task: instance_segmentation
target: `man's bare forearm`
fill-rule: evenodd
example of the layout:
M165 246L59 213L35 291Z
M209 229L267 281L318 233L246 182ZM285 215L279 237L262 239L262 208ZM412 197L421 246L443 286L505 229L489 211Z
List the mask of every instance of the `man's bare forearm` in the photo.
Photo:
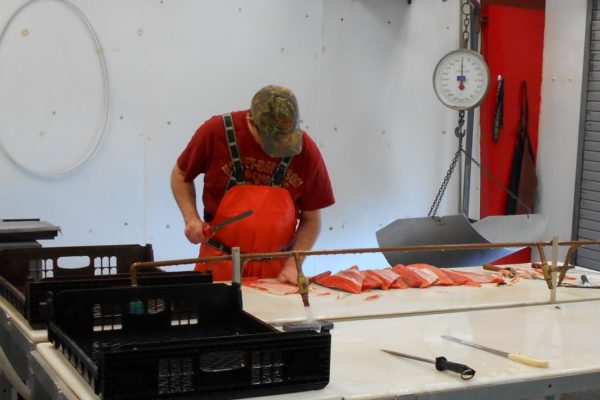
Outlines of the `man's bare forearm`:
M298 228L295 235L292 250L310 250L316 241L320 232L321 222L320 211L311 211L303 212ZM282 270L278 276L278 280L295 284L297 283L298 275L297 266L294 257L290 257L285 262Z
M185 224L184 233L190 242L195 244L204 243L207 239L204 235L204 222L199 215L196 204L196 192L193 182L186 182L184 178L184 173L176 165L173 170L171 176L171 185L172 191L183 217Z
M320 211L303 212L298 228L295 234L292 250L310 250L315 243L320 233L321 225Z
M194 219L200 219L196 204L196 192L193 182L185 182L183 171L182 172L176 164L171 175L171 188L175 199L181 212L185 223L187 223Z

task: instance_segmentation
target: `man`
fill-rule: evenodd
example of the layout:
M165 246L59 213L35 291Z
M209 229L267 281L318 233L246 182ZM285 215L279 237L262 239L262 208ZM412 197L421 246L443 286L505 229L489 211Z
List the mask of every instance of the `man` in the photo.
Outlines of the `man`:
M299 116L297 100L290 89L270 84L258 91L252 100L250 109L212 117L199 127L174 166L171 177L172 190L185 222L185 235L191 243L200 243L200 257L224 255L231 247L239 247L243 253L311 249L319 235L321 223L320 210L334 203L334 196L326 167L317 146L307 133L299 129ZM291 258L245 262L242 277L277 278L281 281L296 283L297 271L295 260ZM210 264L198 263L195 270L211 269L215 281L231 279L232 270L230 261ZM207 227L251 209L252 214L207 236ZM204 184L202 197L204 212L202 218L197 211L194 178L204 173Z

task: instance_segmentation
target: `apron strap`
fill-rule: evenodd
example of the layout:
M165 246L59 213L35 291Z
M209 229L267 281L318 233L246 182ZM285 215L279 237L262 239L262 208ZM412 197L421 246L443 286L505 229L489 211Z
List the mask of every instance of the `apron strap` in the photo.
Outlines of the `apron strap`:
M269 186L274 186L281 187L283 183L288 167L292 160L294 156L290 156L282 159L276 168L269 182Z
M222 116L225 128L225 131L232 164L232 170L226 188L226 190L235 185L244 182L244 172L237 143L233 121L231 114L223 114Z
M244 170L241 159L232 118L231 114L223 114L222 116L224 123L226 136L231 159L232 161L232 170L226 188L226 190L240 183L244 183ZM287 170L294 156L291 156L282 158L275 170L269 182L269 186L274 186L281 187L283 183Z

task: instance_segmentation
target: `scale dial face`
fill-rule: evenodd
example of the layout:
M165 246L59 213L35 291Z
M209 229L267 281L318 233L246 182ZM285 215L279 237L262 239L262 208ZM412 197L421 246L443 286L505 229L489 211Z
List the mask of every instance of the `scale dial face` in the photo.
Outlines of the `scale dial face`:
M440 101L448 107L457 110L464 110L472 108L478 105L484 98L489 88L490 74L489 69L483 58L476 52L465 49L459 49L446 54L438 63L435 68L433 78L433 84L435 92Z

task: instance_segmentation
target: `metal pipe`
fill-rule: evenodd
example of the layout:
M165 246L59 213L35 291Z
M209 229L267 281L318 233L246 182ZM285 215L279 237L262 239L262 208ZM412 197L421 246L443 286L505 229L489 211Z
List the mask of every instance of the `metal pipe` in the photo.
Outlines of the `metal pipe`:
M459 186L459 191L462 190L462 198L459 197L460 201L459 206L459 214L462 213L468 218L469 214L470 200L471 174L471 159L465 159L462 182L462 186ZM480 6L477 1L469 0L466 2L470 3L470 10L469 21L470 35L469 46L471 50L478 51L479 22ZM467 109L467 122L465 143L465 152L472 157L474 124L474 117L475 115L474 108Z
M171 266L191 264L212 262L225 261L233 259L231 255L224 256L220 256L202 258L186 259L180 259L174 260L139 262L133 263L130 267L131 280L132 286L137 286L137 274L139 270L152 268L164 266Z
M234 247L231 249L232 261L232 282L236 283L241 284L242 269L242 265L240 257L240 248L238 247Z
M303 273L302 266L302 260L300 254L297 252L293 252L294 259L296 264L298 274L297 279L297 283L299 290L299 292L302 298L303 304L306 308L310 306L308 296L308 290L309 284L308 280Z
M558 236L554 236L552 241L551 260L551 280L552 284L550 296L550 303L552 304L556 303L557 271L556 273L558 254L558 244L559 240Z
M282 258L293 257L295 252L304 257L314 255L360 254L369 253L404 252L413 251L436 250L464 250L511 247L516 247L551 246L552 242L508 242L506 243L486 243L464 244L442 245L420 245L402 246L386 248L359 248L332 250L290 251L267 253L246 253L241 255L242 260ZM590 244L596 244L600 245L600 241Z
M302 251L300 250L268 253L252 253L240 254L240 261L245 261L255 259L268 259L296 257L297 254L300 257L326 255L398 252L419 251L429 250L450 251L482 249L512 247L536 247L540 249L554 245L552 241L541 241L537 242L516 242L494 243L457 244L449 245L420 245L404 246L385 248L360 248L329 250L312 250ZM231 255L223 256L174 260L157 261L149 262L139 262L132 264L130 268L132 285L137 286L137 271L146 268L212 262L227 261L232 259ZM558 242L558 246L579 246L577 247L600 245L600 240L588 240L584 241L570 241Z

